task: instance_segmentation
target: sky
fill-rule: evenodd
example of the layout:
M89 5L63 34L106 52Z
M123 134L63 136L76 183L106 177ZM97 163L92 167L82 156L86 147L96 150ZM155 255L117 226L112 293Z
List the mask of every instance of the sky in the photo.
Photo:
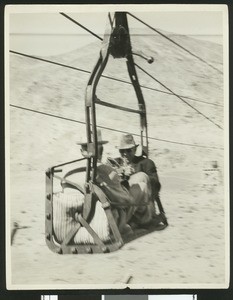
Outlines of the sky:
M80 12L74 12L76 9L70 9L66 12L65 6L56 7L56 12L47 10L47 11L36 10L28 11L28 6L18 12L13 11L10 15L10 33L37 33L70 34L83 33L83 30L73 23L58 13L63 11L80 23L99 34L103 33L107 20L107 14L108 10L103 8L99 5L98 9L87 9ZM202 6L196 6L190 5L185 9L178 6L175 11L173 6L166 6L167 10L158 10L158 8L153 5L153 9L148 10L148 5L144 5L139 10L131 9L127 10L153 27L180 34L203 34L207 35L212 34L222 34L222 11L217 9L214 5L208 6L208 10L203 10ZM129 17L129 21L132 27L141 28L145 26L130 17Z
M83 29L60 14L60 12L64 12L73 19L89 29L102 38L108 21L108 11L112 14L116 10L116 6L96 5L83 6L77 5L72 6L66 5L18 5L14 5L6 9L6 36L9 37L10 49L16 51L34 55L40 55L45 56L63 54L84 46L97 40ZM224 30L223 23L224 19L226 25L226 11L224 5L125 5L117 5L117 10L130 12L140 19L156 29L177 34L198 35L205 36L216 35L221 36ZM130 16L128 18L129 28L133 28L144 29L145 34L154 34L154 32L150 29ZM74 35L83 35L77 39ZM64 36L58 39L59 34ZM52 37L48 35L55 35L58 37ZM222 42L220 37L220 43Z

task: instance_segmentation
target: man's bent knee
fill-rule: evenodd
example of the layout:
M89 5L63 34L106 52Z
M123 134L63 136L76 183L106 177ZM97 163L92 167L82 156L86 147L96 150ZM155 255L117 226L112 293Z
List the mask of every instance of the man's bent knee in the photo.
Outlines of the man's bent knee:
M143 182L147 184L151 183L150 182L149 178L147 174L143 172L139 172L137 173L136 173L130 176L129 183L130 185L136 183Z

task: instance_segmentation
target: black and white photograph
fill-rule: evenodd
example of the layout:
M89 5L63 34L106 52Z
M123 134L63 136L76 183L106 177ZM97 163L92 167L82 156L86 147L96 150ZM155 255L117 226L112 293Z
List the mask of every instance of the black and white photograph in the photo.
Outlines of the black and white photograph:
M197 4L93 5L6 5L5 10L5 132L6 177L6 277L8 290L54 290L145 289L224 289L229 287L229 149L229 47L228 5ZM170 300L172 295L149 296L149 300ZM197 300L196 296L191 294L178 299Z

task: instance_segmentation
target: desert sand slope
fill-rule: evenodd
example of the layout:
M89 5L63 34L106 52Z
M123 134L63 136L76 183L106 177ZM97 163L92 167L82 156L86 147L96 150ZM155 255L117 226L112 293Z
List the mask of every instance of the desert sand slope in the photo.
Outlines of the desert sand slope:
M155 160L162 184L161 196L169 221L170 225L165 231L153 233L127 244L118 252L102 255L59 256L48 249L45 243L44 225L45 171L48 167L80 157L79 150L75 144L85 132L85 125L10 107L10 196L7 200L9 207L9 224L15 221L26 228L20 230L16 233L13 244L9 249L11 257L11 283L16 287L35 288L40 286L57 289L66 287L79 288L84 285L94 289L98 285L120 283L126 273L132 276L131 283L133 288L137 283L142 287L182 287L221 286L226 282L225 227L225 206L223 190L224 131L198 113L175 96L142 88L147 106L149 131L150 141L150 157ZM154 64L150 65L140 58L135 57L136 63L177 94L190 97L197 100L184 99L185 101L204 114L214 122L223 128L223 78L221 74L159 36L136 35L132 37L133 48L141 50L155 58ZM10 104L17 105L85 122L84 105L85 88L89 75L85 73L10 54ZM97 91L98 97L102 100L131 107L137 107L134 91L131 86L107 79L101 78ZM139 130L137 117L108 108L97 107L97 125L138 134ZM176 36L175 40L222 71L222 47L214 43L200 41L184 36ZM48 57L54 61L91 71L98 57L100 43L94 43L86 47L58 57ZM110 58L104 74L129 81L124 58L119 60ZM116 155L115 147L120 136L119 132L103 129L102 134L109 142L105 149L105 155ZM206 162L217 160L219 167L208 186L204 186L203 171ZM167 92L165 88L138 69L140 84ZM182 145L186 143L198 146Z

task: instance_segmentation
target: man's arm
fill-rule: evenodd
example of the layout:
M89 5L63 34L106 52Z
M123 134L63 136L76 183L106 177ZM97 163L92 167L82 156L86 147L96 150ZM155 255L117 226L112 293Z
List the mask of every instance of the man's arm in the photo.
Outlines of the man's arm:
M143 167L143 172L145 172L149 177L151 181L152 185L153 186L155 187L157 191L159 191L161 187L161 185L159 181L158 172L157 174L157 169L154 162L150 159L144 159L146 160L142 161Z

